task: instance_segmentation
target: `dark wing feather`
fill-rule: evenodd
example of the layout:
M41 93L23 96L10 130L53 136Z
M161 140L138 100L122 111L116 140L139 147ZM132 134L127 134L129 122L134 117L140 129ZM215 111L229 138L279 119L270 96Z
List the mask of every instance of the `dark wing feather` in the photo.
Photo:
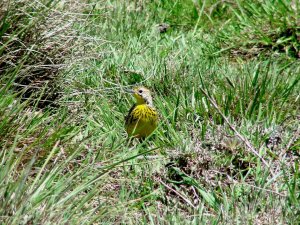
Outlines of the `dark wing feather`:
M131 114L134 109L136 106L136 104L134 104L130 109L127 116L125 116L125 124L127 125L129 122L132 116Z

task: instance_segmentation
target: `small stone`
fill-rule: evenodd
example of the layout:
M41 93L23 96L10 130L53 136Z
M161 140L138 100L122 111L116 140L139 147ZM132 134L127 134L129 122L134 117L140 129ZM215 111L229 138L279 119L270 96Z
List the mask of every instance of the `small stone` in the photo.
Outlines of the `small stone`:
M158 25L158 29L160 33L164 33L167 32L167 31L170 27L170 25L166 23L162 23Z

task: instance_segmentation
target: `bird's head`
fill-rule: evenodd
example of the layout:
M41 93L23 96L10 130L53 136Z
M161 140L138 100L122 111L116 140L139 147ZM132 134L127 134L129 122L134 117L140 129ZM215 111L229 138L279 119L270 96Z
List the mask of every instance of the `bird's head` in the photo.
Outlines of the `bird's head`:
M133 88L134 89L127 91L130 92L134 96L136 100L138 105L143 104L147 104L151 106L152 106L152 102L151 91L148 89L142 86L140 86Z

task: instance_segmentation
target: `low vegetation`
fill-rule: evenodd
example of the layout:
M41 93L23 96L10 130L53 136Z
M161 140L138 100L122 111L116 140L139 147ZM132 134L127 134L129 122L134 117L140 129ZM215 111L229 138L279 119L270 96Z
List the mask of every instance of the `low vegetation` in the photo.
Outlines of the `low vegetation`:
M218 1L167 1L116 1L93 1L13 0L0 3L0 213L1 224L171 224L298 224L300 219L299 187L300 115L299 106L300 54L299 3L295 1L246 1L240 0ZM124 127L124 117L135 100L123 90L134 85L145 85L154 92L154 103L160 114L160 122L157 130L144 142L128 141Z

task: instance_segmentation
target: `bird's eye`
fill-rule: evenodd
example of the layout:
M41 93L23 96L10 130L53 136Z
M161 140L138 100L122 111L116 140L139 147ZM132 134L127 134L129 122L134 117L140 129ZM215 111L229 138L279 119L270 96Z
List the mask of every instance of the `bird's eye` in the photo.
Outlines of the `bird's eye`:
M141 93L144 91L142 90L137 91L140 93Z

